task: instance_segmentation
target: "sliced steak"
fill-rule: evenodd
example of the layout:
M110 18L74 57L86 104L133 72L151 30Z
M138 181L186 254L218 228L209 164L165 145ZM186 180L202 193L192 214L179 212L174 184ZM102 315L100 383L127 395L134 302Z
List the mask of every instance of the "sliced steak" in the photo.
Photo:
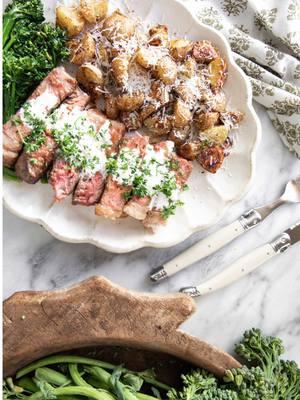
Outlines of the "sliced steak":
M18 159L15 166L16 173L19 178L28 183L36 183L46 172L52 163L55 155L56 144L54 140L51 136L51 131L49 131L44 133L44 142L39 149L33 152L28 152L24 149L21 155ZM68 113L77 108L81 110L86 106L90 99L91 98L78 87L60 106L56 111L56 117L63 121L67 118Z
M176 181L179 187L182 189L186 183L192 171L192 163L189 161L176 155L175 153L172 153L172 159L174 162L173 172L174 170L176 174ZM144 227L151 232L155 232L159 225L165 225L167 220L163 217L162 210L158 207L154 206L151 210L148 211L146 217L143 221Z
M70 166L68 162L62 159L56 159L53 167L50 174L49 181L53 188L55 193L55 200L59 201L63 199L73 192L74 189L79 180L80 176L80 171L74 167Z
M98 171L92 175L86 174L81 176L73 195L73 205L79 205L90 206L99 202L105 186L105 177L101 171ZM107 156L117 152L120 141L124 135L125 129L124 125L115 121L110 121L109 131L112 144L104 150ZM107 120L107 117L98 110L94 108L92 108L87 111L87 119L92 122L96 129L100 130L103 125Z
M101 172L97 172L93 175L89 176L84 176L80 177L80 179L74 192L73 197L72 203L75 205L79 205L90 206L95 204L99 201L105 185L105 180Z
M126 201L125 194L130 191L130 187L121 185L112 178L113 177L109 175L105 189L100 202L96 206L95 211L97 215L112 219L116 219L122 217L124 208ZM125 136L119 149L125 148L134 149L138 149L141 157L143 157L145 149L148 143L148 138L141 135L136 132L134 133L130 133Z
M42 116L45 117L51 113L56 108L60 105L63 100L73 92L77 85L76 80L67 73L63 67L59 67L52 70L49 74L34 91L27 101L26 103L30 105L33 112ZM3 125L3 164L7 167L13 167L23 146L23 139L30 134L32 130L30 126L24 121L24 110L23 107Z
M48 134L45 134L45 140L38 150L33 152L28 153L23 151L21 155L18 159L15 166L16 175L26 182L32 184L36 183L45 173L51 164L53 160L53 156L56 148L56 143L52 137Z

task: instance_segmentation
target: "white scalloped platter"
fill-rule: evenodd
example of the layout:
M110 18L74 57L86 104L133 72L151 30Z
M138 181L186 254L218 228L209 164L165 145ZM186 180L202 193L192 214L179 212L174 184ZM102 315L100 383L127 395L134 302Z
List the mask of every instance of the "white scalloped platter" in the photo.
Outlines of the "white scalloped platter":
M251 183L254 170L256 148L260 138L260 124L252 105L251 89L246 77L238 66L234 63L229 46L223 36L213 29L198 22L183 5L174 0L127 0L125 4L147 23L160 23L168 25L171 34L178 37L186 37L193 40L207 39L213 42L221 51L228 63L228 77L224 90L229 100L229 107L245 112L245 117L239 128L237 142L221 168L215 175L204 172L200 166L196 163L189 183L190 190L183 194L184 206L176 212L165 227L161 227L156 234L147 233L139 222L128 217L114 222L94 215L94 207L71 206L71 198L59 203L53 203L53 194L50 185L38 183L33 185L8 181L4 181L4 201L7 208L12 212L22 218L39 224L58 239L69 242L84 243L91 243L106 250L118 253L127 252L147 246L162 248L174 245L184 240L194 232L204 229L216 223L228 209L229 205L239 200L247 191ZM48 18L53 20L55 0L46 0L45 4ZM122 7L122 3L114 0L110 8Z

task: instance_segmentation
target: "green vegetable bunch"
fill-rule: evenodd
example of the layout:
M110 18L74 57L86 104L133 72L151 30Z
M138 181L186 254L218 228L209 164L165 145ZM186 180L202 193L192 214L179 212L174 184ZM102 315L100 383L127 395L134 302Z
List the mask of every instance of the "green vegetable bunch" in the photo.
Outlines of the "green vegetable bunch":
M300 370L296 363L292 361L281 360L280 357L284 352L284 348L282 342L279 338L263 335L259 329L252 329L245 332L242 341L236 345L236 353L247 363L243 367L226 371L223 381L218 380L215 376L203 370L197 370L186 376L183 376L183 389L179 392L172 389L168 394L169 400L270 400L300 400Z
M64 31L49 24L44 22L43 8L41 0L14 0L7 7L3 16L3 116L4 122L19 109L24 102L34 89L47 74L62 61L68 57L68 52L66 44L67 37Z
M84 398L99 400L160 400L160 394L159 389L167 391L171 388L169 386L156 380L153 370L149 370L141 372L133 372L121 366L116 366L112 364L86 357L67 355L51 356L33 363L17 372L15 383L12 378L8 378L4 381L3 390L3 396L4 400L20 399L41 400L78 400ZM158 398L144 393L143 392L145 382L149 387L153 386L153 391Z

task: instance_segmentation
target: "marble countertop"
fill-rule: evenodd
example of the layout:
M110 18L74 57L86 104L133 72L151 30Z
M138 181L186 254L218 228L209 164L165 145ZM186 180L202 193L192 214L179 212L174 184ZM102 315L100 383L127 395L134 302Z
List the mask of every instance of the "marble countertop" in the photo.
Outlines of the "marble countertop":
M146 248L128 254L116 255L85 244L71 244L58 241L39 226L22 220L4 210L4 298L9 297L14 291L52 289L69 286L92 275L102 275L129 289L158 293L174 292L183 286L196 284L230 264L235 259L257 246L274 238L283 230L300 219L300 205L284 206L270 217L258 228L245 234L227 247L159 285L154 285L149 282L148 275L152 268L160 265L212 231L233 220L246 210L274 199L280 194L286 181L300 173L300 161L293 157L283 145L263 108L255 106L262 123L262 141L258 149L256 174L251 190L243 199L233 206L219 224L209 230L197 233L181 244L164 250ZM286 356L300 362L300 244L292 247L285 253L274 258L248 276L231 286L197 300L198 310L190 320L185 323L183 327L186 331L204 339L228 351L232 351L234 342L238 341L243 331L254 326L262 329L266 333L280 336L284 341L287 351Z

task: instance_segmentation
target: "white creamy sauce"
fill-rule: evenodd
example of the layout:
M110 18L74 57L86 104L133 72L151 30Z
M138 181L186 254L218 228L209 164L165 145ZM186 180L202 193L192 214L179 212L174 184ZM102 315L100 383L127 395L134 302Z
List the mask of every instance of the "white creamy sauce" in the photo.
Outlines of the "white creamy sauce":
M176 181L176 173L170 168L170 156L174 148L174 143L168 140L165 147L156 150L152 145L148 144L145 150L145 154L143 158L140 155L140 151L137 149L122 148L117 159L117 166L113 174L113 179L119 184L125 186L134 186L136 182L142 180L146 192L145 196L150 196L151 198L150 208L162 209L166 207L170 206L170 202L175 202L179 199L180 189ZM166 196L159 187L163 184L171 184L175 185L170 190L170 195Z
M49 111L50 111L56 107L58 103L58 99L57 95L54 94L52 90L47 89L43 94L36 98L28 101L28 103L30 106L30 113L35 117L41 119L45 118L49 113Z

